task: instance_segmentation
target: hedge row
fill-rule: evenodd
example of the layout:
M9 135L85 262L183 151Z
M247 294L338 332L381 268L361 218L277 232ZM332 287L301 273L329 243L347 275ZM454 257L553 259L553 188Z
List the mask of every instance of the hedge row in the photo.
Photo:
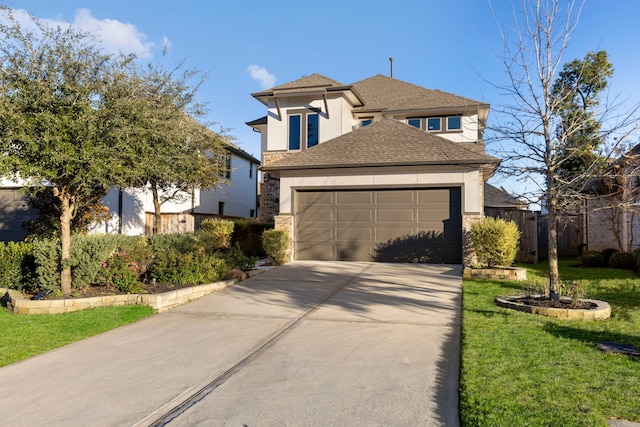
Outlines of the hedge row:
M632 252L626 252L611 248L608 248L601 251L589 251L581 256L581 265L586 268L605 267L633 270L640 270L640 248Z
M73 235L69 264L72 270L72 283L74 288L81 288L97 284L113 286L124 292L139 292L141 284L155 281L177 284L194 284L212 282L226 277L230 269L237 268L245 270L253 268L258 256L263 255L261 236L263 230L270 228L268 224L240 220L237 234L234 230L234 223L228 220L208 220L203 222L202 229L194 233L155 236L151 237L112 235ZM29 243L0 243L0 287L12 288L27 292L49 289L55 291L60 290L60 245L58 240L42 240ZM248 248L246 253L242 247Z

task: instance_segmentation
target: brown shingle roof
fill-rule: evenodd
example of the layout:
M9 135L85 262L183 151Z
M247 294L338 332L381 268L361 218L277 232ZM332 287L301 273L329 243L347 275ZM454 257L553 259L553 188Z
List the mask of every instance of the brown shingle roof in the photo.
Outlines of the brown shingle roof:
M525 201L517 198L502 189L497 188L488 183L484 182L484 205L487 207L502 207L500 208L509 207L528 207L528 203Z
M338 167L387 166L440 164L445 165L476 164L497 164L499 159L485 154L466 149L462 143L456 143L393 119L384 119L370 125L327 141L312 148L298 152L291 153L279 160L262 167L262 170L304 169Z
M252 94L255 97L272 95L274 92L284 90L299 89L316 88L339 87L345 86L341 83L319 74L312 74L290 82L280 85L264 91Z
M377 75L352 84L353 87L364 102L364 106L359 110L371 111L394 110L411 110L478 106L487 104L438 90L432 90L383 75Z

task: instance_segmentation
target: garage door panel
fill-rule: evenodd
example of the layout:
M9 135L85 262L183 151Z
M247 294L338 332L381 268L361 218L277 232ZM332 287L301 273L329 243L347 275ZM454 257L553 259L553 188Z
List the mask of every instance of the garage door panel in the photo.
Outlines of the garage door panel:
M22 225L25 221L37 219L38 215L37 209L32 209L29 203L28 197L20 193L18 189L12 188L0 189L0 241L20 241L24 239L25 233Z
M339 205L351 205L349 204L370 205L373 201L373 194L368 191L351 191L347 192L336 192L336 203Z
M411 208L401 207L397 209L376 209L376 219L379 224L381 222L386 223L405 223L403 222L415 223L416 217L415 209Z
M365 228L359 227L338 227L337 229L336 240L339 242L369 242L373 241L373 229L370 227Z
M337 222L346 224L365 223L373 223L373 213L370 209L365 210L349 209L344 210L337 210Z
M397 190L395 191L382 191L376 193L377 204L411 204L411 205L415 204L415 190Z
M377 190L296 192L296 228L295 255L297 259L381 261L406 262L461 263L462 249L461 188L441 188L437 189L381 189ZM311 196L307 193L318 193Z

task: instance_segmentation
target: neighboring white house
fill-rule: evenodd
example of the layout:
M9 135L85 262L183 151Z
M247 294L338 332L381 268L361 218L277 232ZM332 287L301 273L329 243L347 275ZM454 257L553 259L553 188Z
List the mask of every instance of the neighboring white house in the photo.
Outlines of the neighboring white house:
M485 153L483 133L490 105L437 90L431 90L379 74L348 86L318 74L314 74L252 95L267 107L267 116L247 123L262 134L262 160L261 217L266 220L275 219L276 228L288 230L292 237L291 259L366 260L461 263L471 253L466 237L471 223L482 216L484 183L494 172L500 160Z
M257 217L258 211L257 189L259 160L234 145L229 144L225 147L230 158L230 170L224 177L230 184L219 185L213 190L196 190L191 194L187 194L178 202L168 202L162 205L162 214L176 214L185 216L184 223L193 225L193 215L220 215L236 217ZM145 235L147 214L155 212L151 193L147 188L112 188L103 200L111 216L109 221L96 224L91 227L90 232L97 233L118 233L128 235ZM25 183L2 179L0 183L0 241L20 240L25 236L21 226L24 220L37 218L37 211L30 208L27 199L19 191ZM185 228L179 231L192 231ZM185 221L188 216L191 221Z

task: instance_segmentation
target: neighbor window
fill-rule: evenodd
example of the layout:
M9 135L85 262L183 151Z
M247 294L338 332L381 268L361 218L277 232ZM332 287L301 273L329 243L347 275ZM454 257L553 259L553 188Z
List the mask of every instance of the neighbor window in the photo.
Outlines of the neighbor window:
M420 118L409 118L407 121L408 124L415 127L419 129L422 128L422 119Z
M369 125L373 123L371 122L374 121L370 118L365 118L367 119L361 119L360 122L360 126L361 128Z
M455 130L460 130L461 128L461 116L449 116L451 117L447 117L447 129L448 131Z
M224 210L225 202L221 201L218 204L218 214L220 215L224 215Z
M298 150L313 147L319 143L319 114L315 112L302 113L289 115L289 139L288 150Z
M427 130L430 131L440 131L441 129L441 118L439 117L432 117L427 119Z

